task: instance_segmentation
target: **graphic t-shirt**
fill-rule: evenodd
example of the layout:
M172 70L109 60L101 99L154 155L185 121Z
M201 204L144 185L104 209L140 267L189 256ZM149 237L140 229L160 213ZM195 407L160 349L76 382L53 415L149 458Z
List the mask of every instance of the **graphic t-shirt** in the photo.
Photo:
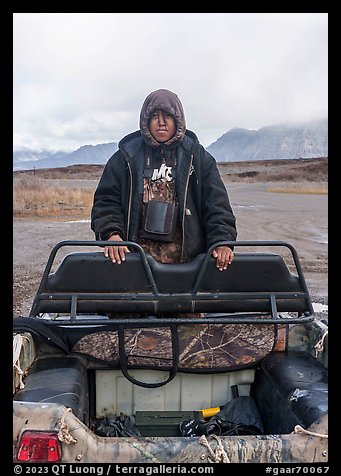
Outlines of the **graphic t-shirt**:
M151 169L150 173L150 178L144 178L144 189L143 202L146 203L152 200L156 200L165 202L170 203L175 200L175 188L173 168L171 165L167 165L163 160L159 167L155 167Z
M167 160L163 159L149 160L147 172L144 177L144 182L143 205L152 200L161 201L171 203L176 200L175 191L175 160ZM180 263L182 236L180 226L178 223L174 242L164 242L153 240L140 238L139 242L145 252L151 255L158 261L162 263ZM142 219L142 224L144 221L144 208L143 206Z

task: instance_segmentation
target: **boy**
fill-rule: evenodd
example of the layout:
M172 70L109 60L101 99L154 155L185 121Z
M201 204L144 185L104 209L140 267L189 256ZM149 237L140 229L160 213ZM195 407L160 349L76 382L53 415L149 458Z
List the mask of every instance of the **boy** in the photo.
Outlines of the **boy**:
M118 151L108 160L94 195L94 201L91 216L91 227L98 239L118 242L125 240L139 243L145 251L162 263L181 263L190 261L200 253L204 253L213 244L219 241L234 241L237 235L235 218L229 202L228 194L220 176L215 160L199 142L195 134L187 129L183 107L177 95L167 89L159 89L149 94L142 105L140 116L140 130L129 134L120 141ZM216 247L212 254L220 271L226 270L233 259L233 250L227 246ZM125 254L131 251L126 246L105 246L104 253L114 263L120 264L125 261Z

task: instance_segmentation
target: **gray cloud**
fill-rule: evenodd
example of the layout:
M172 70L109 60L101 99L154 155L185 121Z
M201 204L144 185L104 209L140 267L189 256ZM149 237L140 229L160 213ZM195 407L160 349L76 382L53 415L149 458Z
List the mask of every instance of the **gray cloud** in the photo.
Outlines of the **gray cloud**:
M14 13L14 146L70 150L82 145L117 141L124 135L138 128L139 111L145 96L153 90L164 87L177 93L184 104L188 128L196 132L203 145L207 146L232 127L258 128L266 125L285 122L298 122L327 116L327 60L328 50L327 41L328 13L149 13Z

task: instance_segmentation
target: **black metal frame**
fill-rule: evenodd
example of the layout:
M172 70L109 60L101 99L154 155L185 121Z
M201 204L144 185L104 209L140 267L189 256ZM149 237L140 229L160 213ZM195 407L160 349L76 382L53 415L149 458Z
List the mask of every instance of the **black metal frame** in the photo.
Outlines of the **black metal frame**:
M234 324L238 323L255 324L270 324L299 323L312 321L314 312L296 249L289 243L281 241L221 241L216 243L209 248L199 270L191 293L166 294L159 292L145 252L139 244L128 241L119 242L107 241L69 241L58 242L52 250L47 263L30 312L30 317L37 317L39 301L44 299L65 300L70 300L70 320L44 320L47 325L80 325L89 326L102 324L115 326L120 325L127 327L147 327L177 325L189 325L203 323L202 318L164 317L154 315L138 318L120 318L108 319L107 316L83 319L81 314L77 315L77 302L79 298L83 301L88 300L100 300L119 301L132 299L131 293L63 293L53 294L44 292L56 255L60 248L68 246L93 247L115 246L119 245L128 246L134 249L140 254L142 263L151 289L151 293L134 294L134 301L141 299L153 302L165 300L171 300L175 301L179 299L191 301L198 300L216 299L219 295L219 300L254 299L269 299L271 318L268 312L250 313L249 312L220 314L216 313L208 314L204 320L205 324ZM234 247L256 246L265 247L285 247L290 250L296 269L302 292L283 292L221 293L198 293L210 259L212 251L218 246L223 245ZM300 298L306 301L308 310L295 317L284 317L277 310L277 299L287 300Z

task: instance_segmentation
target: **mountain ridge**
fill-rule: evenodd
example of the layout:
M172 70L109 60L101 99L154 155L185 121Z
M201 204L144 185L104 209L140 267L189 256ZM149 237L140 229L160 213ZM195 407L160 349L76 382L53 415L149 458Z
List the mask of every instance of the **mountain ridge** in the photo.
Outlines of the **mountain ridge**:
M62 151L56 152L41 151L36 153L36 156L34 150L24 149L17 151L13 154L13 170L27 170L37 168L52 168L65 167L70 165L83 164L104 164L111 157L118 147L116 142L111 142L94 145L84 145L69 154ZM26 160L29 156L34 157L34 160Z
M238 127L232 128L205 149L211 153L218 162L234 162L239 161L328 157L328 119L299 123L283 124L268 126L255 130ZM91 145L83 145L71 153L62 151L50 152L45 150L37 151L24 148L13 153L13 170L26 170L42 168L53 168L79 164L105 164L118 148L118 144L114 142Z
M284 124L269 126L265 126L257 130L252 130L240 128L233 128L219 138L206 149L220 162L283 159L328 157L328 119L318 120L301 123Z

